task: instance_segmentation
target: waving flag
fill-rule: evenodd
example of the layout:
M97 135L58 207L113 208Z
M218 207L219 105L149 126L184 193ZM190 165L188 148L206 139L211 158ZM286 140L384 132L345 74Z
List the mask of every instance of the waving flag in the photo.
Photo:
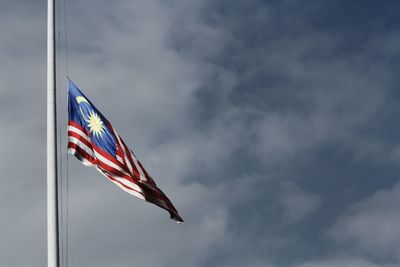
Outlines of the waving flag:
M152 203L166 210L170 213L171 218L179 222L184 222L171 202L163 192L158 188L153 180L133 153L117 133L110 123L97 109L83 93L74 85L72 81L68 80L68 94L69 100L68 109L69 113L68 130L68 152L74 155L84 164L88 166L93 166L101 173L118 186L127 192L141 199Z

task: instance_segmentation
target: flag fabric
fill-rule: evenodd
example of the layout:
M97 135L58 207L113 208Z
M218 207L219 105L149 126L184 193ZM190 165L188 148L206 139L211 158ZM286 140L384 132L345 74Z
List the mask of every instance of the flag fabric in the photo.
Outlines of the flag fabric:
M154 204L168 211L172 220L179 222L184 222L171 202L167 197L157 186L151 177L132 151L117 133L111 124L98 110L92 103L79 89L72 81L68 79L68 152L74 155L85 165L94 167L111 181L125 191L141 199Z

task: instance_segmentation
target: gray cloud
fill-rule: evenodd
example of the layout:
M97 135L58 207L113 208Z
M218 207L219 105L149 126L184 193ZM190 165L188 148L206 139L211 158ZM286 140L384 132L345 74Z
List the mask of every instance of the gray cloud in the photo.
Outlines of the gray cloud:
M330 230L329 234L336 242L350 246L352 250L360 251L375 257L397 261L399 258L399 244L398 231L396 226L399 221L399 211L396 203L399 197L399 184L388 190L380 190L371 196L351 206L346 213L335 224Z
M261 266L275 267L286 266L398 266L397 216L399 158L398 133L398 59L397 3L390 1L384 4L366 1L361 8L353 3L284 1L112 1L89 1L67 1L68 21L69 75L107 117L132 148L181 213L187 223L177 226L159 208L137 200L119 190L92 169L85 167L69 156L69 266ZM2 149L0 187L0 266L44 266L46 260L45 197L45 4L39 1L3 1L0 18L4 30L0 36L0 112ZM60 130L65 128L66 110L64 83L66 72L63 21L61 17L58 66ZM67 157L62 149L63 182L65 187ZM61 131L60 146L65 148L65 136Z
M295 184L289 183L284 183L283 186L284 190L281 194L281 198L282 204L285 209L284 215L287 223L295 223L301 220L316 210L322 205L322 201L320 196L316 194L312 194L305 192L299 188Z
M306 263L297 266L302 267L314 267L318 266L323 267L340 267L338 266L347 267L393 267L398 265L389 264L385 264L383 265L368 261L364 259L356 258L340 258L336 259L332 259L324 261L318 261Z

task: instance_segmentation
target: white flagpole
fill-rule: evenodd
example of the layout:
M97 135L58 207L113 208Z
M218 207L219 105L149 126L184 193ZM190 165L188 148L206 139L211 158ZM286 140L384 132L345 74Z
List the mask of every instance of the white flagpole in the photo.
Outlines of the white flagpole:
M57 150L56 111L56 88L55 84L56 80L56 72L55 65L56 61L55 54L55 0L48 0L48 18L47 41L47 112L47 216L48 260L48 267L59 267L59 254L58 221L58 204L57 171Z

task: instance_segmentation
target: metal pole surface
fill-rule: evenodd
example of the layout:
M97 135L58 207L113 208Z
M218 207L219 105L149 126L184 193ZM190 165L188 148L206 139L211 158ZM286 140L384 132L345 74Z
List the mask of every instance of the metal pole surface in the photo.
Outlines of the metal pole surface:
M48 0L47 41L47 236L48 240L47 244L48 248L48 267L59 267L58 217L58 204L57 171L57 150L56 111L56 72L55 65L56 61L55 54L55 0Z

